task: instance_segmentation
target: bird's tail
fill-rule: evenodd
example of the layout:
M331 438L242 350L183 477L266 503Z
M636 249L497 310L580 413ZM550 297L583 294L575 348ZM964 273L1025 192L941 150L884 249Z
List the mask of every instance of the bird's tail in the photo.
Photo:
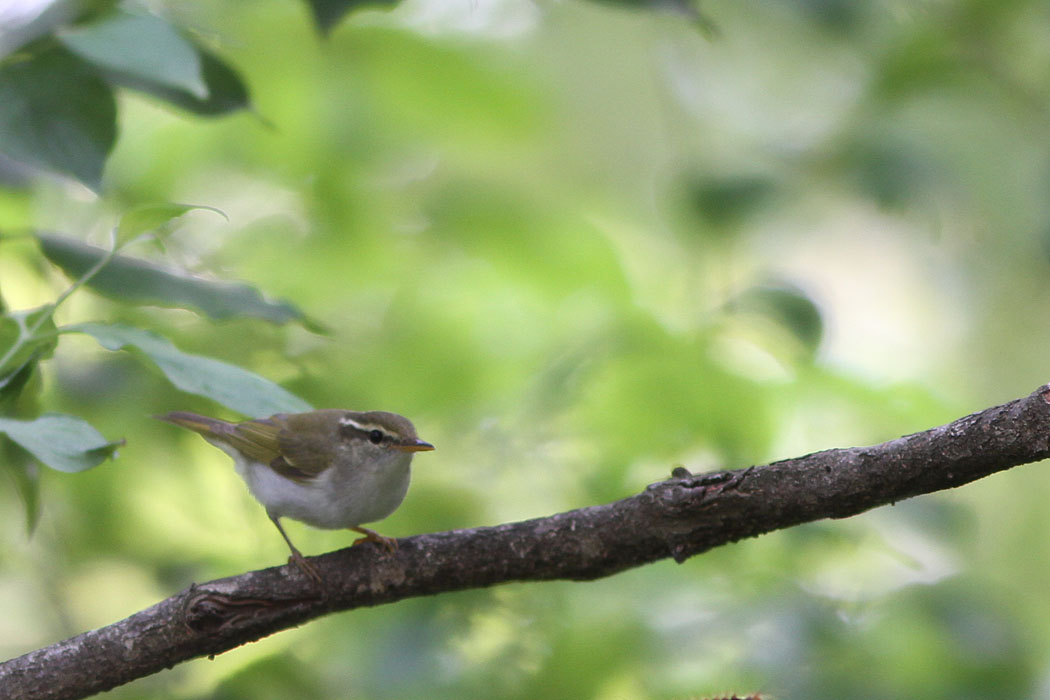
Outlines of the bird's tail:
M176 411L163 415L153 416L156 418L196 432L204 436L215 436L228 434L233 426L233 424L225 421L195 414L190 412Z

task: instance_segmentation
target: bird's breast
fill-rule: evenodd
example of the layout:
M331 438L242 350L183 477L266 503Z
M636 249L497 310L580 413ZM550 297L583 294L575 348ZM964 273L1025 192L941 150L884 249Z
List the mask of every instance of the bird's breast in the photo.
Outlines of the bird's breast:
M261 463L238 464L238 469L254 497L261 502L271 516L291 518L323 529L342 529L381 520L394 511L404 499L410 480L410 458L375 464L370 468L329 468L307 481L293 481L282 476Z

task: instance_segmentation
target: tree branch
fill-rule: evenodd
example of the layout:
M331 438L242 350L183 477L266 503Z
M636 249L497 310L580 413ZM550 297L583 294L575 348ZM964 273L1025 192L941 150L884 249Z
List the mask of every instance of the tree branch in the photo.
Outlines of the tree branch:
M1050 384L1026 397L961 418L950 424L870 447L829 450L747 469L698 475L676 470L676 478L650 485L644 492L616 502L505 525L420 535L399 540L400 548L392 555L370 546L347 548L310 559L329 585L324 597L295 566L276 567L196 585L124 620L0 664L0 696L34 700L66 700L85 697L199 656L213 655L332 612L389 603L406 598L528 580L591 580L671 556L678 561L739 539L822 518L842 518L920 494L958 486L1010 467L1050 457Z

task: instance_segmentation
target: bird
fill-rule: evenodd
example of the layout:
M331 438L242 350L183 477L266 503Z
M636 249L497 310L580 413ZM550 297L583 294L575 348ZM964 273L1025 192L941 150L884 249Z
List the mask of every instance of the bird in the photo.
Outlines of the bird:
M299 413L279 413L266 418L231 422L180 410L155 417L195 432L233 458L236 469L254 498L259 501L291 550L291 562L320 584L319 571L305 559L285 531L279 519L287 517L321 529L349 529L364 535L353 543L373 542L393 553L398 542L361 525L387 518L402 502L409 486L411 461L416 452L435 450L433 445L419 438L411 421L401 415L383 411L358 412L340 409L322 409Z

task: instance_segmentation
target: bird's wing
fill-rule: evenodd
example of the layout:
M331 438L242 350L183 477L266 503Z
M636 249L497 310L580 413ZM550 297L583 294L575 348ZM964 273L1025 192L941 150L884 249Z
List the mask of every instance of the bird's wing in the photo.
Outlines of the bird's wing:
M269 464L281 457L278 436L282 428L272 419L258 419L231 425L231 429L223 436L228 443L242 452L245 456L265 464Z
M309 414L278 414L268 419L240 424L263 433L272 445L276 455L269 463L276 471L286 477L299 481L307 481L317 476L331 465L336 458L338 435L324 436L316 435L316 425L299 425L300 420L309 420ZM260 424L256 429L253 424Z
M289 429L287 415L278 414L269 418L247 421L236 425L233 434L228 436L229 442L239 449L247 456L268 465L280 475L295 481L308 481L317 476L331 461L331 457L319 457L310 452L306 441L295 437L295 429Z

